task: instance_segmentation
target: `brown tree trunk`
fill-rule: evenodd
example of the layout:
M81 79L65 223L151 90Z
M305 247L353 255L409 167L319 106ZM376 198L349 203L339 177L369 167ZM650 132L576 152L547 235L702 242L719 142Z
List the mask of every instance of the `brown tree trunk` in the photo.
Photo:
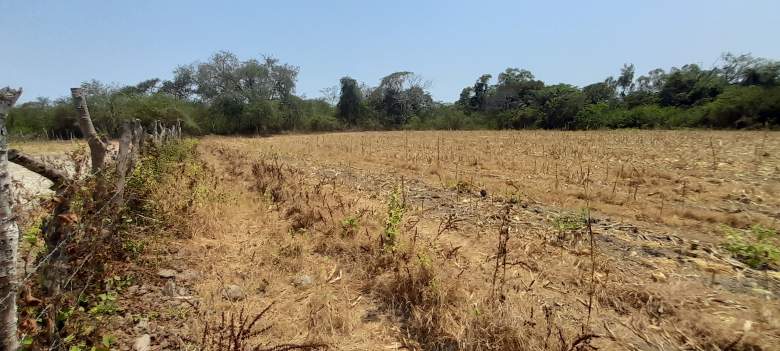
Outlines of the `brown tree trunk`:
M81 131L89 146L90 150L92 166L92 172L97 173L103 169L106 154L107 150L107 146L98 136L90 116L85 96L83 90L80 88L71 88L71 93L75 107L79 115L78 123Z
M41 161L30 156L15 149L8 149L8 160L42 176L50 180L54 183L51 189L56 189L63 185L68 179L64 172L54 168L50 167Z
M136 119L133 121L132 132L132 149L129 166L128 167L129 172L132 172L140 156L142 146L144 138L144 130L141 124L140 120Z
M0 350L14 350L18 349L17 328L16 299L18 284L16 277L16 271L19 230L14 220L12 212L12 199L11 186L8 162L7 130L5 126L7 114L21 94L22 90L13 90L9 88L2 88L0 92Z

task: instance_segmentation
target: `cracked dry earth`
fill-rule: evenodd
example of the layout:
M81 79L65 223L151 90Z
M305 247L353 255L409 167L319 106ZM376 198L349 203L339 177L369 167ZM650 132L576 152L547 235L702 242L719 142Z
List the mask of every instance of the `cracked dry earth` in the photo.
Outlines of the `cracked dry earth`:
M701 240L700 229L639 220L592 211L592 247L586 229L561 230L554 225L557 219L577 215L577 208L564 208L527 196L510 196L492 187L465 183L448 186L392 164L348 162L281 150L273 139L207 137L200 141L199 153L210 174L208 200L198 210L202 220L192 227L191 238L175 240L146 259L159 271L144 285L132 287L121 298L136 311L122 321L121 349L131 349L132 341L143 332L151 335L150 349L193 349L206 325L218 325L221 313L255 315L272 305L259 324L272 328L250 340L255 345L323 343L337 350L437 349L479 349L487 344L472 343L479 318L507 320L527 346L516 349L685 350L774 350L780 343L780 274L754 271L729 256L712 240ZM452 298L438 301L451 307L428 310L388 293L387 282L395 272L371 272L363 258L379 247L392 192L400 191L406 209L401 227L402 242L430 255L413 258L430 263L438 275L436 289L455 291ZM507 234L504 283L496 289L496 254L501 232ZM286 176L276 188L257 185L271 168ZM489 299L501 305L501 315L480 316L480 307Z

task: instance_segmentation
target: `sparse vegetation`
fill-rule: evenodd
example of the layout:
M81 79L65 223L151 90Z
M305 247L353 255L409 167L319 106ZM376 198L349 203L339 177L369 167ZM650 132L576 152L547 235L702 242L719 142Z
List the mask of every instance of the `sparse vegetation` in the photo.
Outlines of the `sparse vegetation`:
M745 263L755 269L763 269L772 268L777 269L780 262L780 249L778 246L779 241L775 230L758 225L755 225L746 230L743 230L727 227L723 229L726 236L724 247L739 260Z
M780 36L780 3L644 4L519 2L485 3L309 2L303 6L281 2L235 2L205 6L176 3L18 1L0 5L0 20L5 26L4 57L0 95L0 351L295 351L353 350L466 351L772 351L780 344L780 61L770 40ZM718 53L718 45L769 55Z
M376 340L360 336L377 327L401 330L402 337L382 335L410 348L475 350L622 349L626 344L644 343L641 330L619 324L626 316L658 325L660 330L680 336L664 344L724 348L741 336L719 331L716 321L725 310L713 306L696 317L708 322L689 324L700 294L730 285L737 273L704 252L720 245L749 268L738 273L757 283L756 292L773 291L777 252L771 217L750 205L777 207L771 187L750 187L751 177L771 171L776 155L756 157L756 149L769 150L777 143L772 134L752 144L734 134L689 132L631 132L572 134L552 132L523 132L524 144L517 144L517 136L505 132L344 134L276 137L268 139L207 138L198 142L186 141L148 152L128 179L127 207L117 219L120 258L144 264L168 264L156 254L169 243L185 242L179 254L204 275L187 292L204 297L196 309L186 305L166 307L156 313L158 323L187 322L195 332L175 332L193 338L182 345L199 345L207 327L210 347L217 349L250 316L261 314L271 298L281 298L263 317L273 329L256 328L242 332L238 349L261 345L301 345L374 347ZM62 308L64 326L88 325L89 334L68 332L69 345L85 348L101 344L103 335L112 334L121 345L128 335L110 333L84 317L109 321L136 309L126 293L143 275L111 272L77 304ZM748 229L726 228L723 243L709 241L696 234L707 230L718 231L722 222ZM771 324L755 324L756 332L737 341L745 345L765 345L757 336L765 336ZM740 206L759 227L729 212L709 210L712 206ZM75 198L73 209L86 214L92 206L88 190ZM239 284L244 299L228 300L222 297L227 284ZM666 292L664 282L673 279L692 288L684 292ZM751 314L759 309L744 291L737 298ZM679 249L691 260L655 261ZM678 274L682 269L702 270L701 280ZM708 185L711 178L734 182L735 186ZM674 228L662 233L647 229L646 225ZM597 213L599 220L590 220L584 206ZM239 252L243 254L214 256L208 252ZM682 326L679 331L665 327L667 322ZM301 322L310 334L299 336ZM658 270L645 274L650 261ZM653 150L641 148L649 142L657 146ZM664 157L684 153L686 159ZM712 168L714 149L718 165ZM217 311L226 311L225 322ZM580 244L590 236L591 245Z
M400 199L401 195L399 190L395 188L388 197L387 210L387 215L384 232L382 238L383 247L393 250L398 242L399 238L398 237L400 233L400 226L404 215L405 209Z

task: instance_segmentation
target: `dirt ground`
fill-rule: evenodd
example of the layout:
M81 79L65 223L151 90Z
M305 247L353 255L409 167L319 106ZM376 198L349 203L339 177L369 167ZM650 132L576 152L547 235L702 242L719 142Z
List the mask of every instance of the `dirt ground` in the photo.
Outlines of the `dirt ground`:
M14 148L43 160L50 165L54 165L68 171L72 171L72 166L70 166L66 160L66 153L86 145L76 141L26 141L18 142L12 141L8 147ZM49 188L53 185L49 180L14 163L9 163L9 171L11 175L14 196L18 204L25 205L37 196L46 196L54 193Z
M158 274L123 295L121 300L137 307L119 320L120 349L128 349L141 328L151 334L153 349L191 349L206 325L218 325L221 313L255 315L273 305L261 323L272 328L249 339L257 345L324 343L337 350L424 349L617 350L774 350L780 343L780 274L775 271L757 271L734 259L722 247L724 225L742 228L758 223L777 230L780 213L780 133L757 132L649 131L575 132L524 131L520 132L384 132L278 136L267 138L206 137L200 141L199 152L211 176L195 223L189 223L190 235L149 252L144 259L153 263L153 271L171 269L173 274ZM393 200L404 205L400 222L392 226ZM578 220L586 207L591 209L591 232ZM138 328L138 314L148 317L148 325ZM165 312L154 314L148 310L164 305ZM180 290L170 296L171 280Z

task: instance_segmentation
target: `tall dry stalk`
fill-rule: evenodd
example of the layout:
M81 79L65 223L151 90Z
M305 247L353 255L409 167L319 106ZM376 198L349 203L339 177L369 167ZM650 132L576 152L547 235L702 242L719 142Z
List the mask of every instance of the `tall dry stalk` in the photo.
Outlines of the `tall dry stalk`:
M507 249L507 244L510 237L509 216L511 209L511 205L506 205L502 211L501 219L501 223L498 234L498 239L494 271L492 281L491 299L495 299L497 293L500 302L504 302L504 287L506 280L506 269L508 252Z

